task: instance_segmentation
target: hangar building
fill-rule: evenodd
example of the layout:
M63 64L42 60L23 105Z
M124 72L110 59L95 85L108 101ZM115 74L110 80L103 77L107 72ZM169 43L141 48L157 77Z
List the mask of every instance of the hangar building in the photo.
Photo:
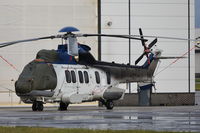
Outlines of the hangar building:
M78 28L83 33L96 33L98 32L112 34L139 34L138 28L142 28L144 35L162 36L186 38L194 38L194 0L168 0L164 1L154 0L75 0L72 1L68 0L53 1L55 0L36 0L32 1L22 0L17 1L9 0L2 0L0 3L0 42L10 41L30 38L57 34L57 31L63 27L68 26L73 26ZM20 101L14 93L14 83L17 79L19 74L27 63L34 59L37 52L41 49L52 49L57 47L57 44L62 43L58 40L54 40L46 41L42 41L20 44L0 49L1 56L16 67L14 70L5 60L0 59L0 67L1 71L0 78L0 103L7 103L11 104L16 103ZM174 95L182 94L181 97L185 97L187 103L194 104L195 82L195 65L194 50L190 50L190 54L186 54L187 58L179 60L168 67L169 64L173 62L173 60L162 60L155 76L156 86L156 91L154 88L152 94L164 94L167 98L174 97ZM142 46L140 41L131 41L122 39L110 38L101 38L101 42L98 43L98 39L94 37L95 38L82 38L78 41L88 44L92 47L92 52L98 59L98 44L101 44L101 60L108 61L114 61L118 63L129 63L133 64L143 51ZM163 50L163 56L181 56L194 46L194 43L186 41L159 39L156 48ZM137 94L137 84L131 84L130 91L126 85L121 85L121 87L127 87L127 93ZM153 40L155 38L149 38L149 41ZM98 21L100 17L102 21Z
M200 1L198 0L196 0L195 3L195 15L196 15L195 19L196 17L195 22L195 36L196 38L200 37L200 11L199 9L200 5ZM195 64L196 62L195 66L195 70L196 78L200 78L200 48L196 48L195 55L196 53Z
M102 0L102 33L106 33L127 34L130 32L132 34L139 34L138 28L142 27L144 35L164 36L171 37L190 38L194 38L194 1L192 0L188 2L188 0L170 0L166 1L150 0L135 0L131 1L117 0ZM154 88L152 93L157 94L155 101L152 96L152 104L159 105L159 104L163 105L170 103L170 105L175 105L174 101L187 101L180 104L194 104L194 96L195 88L194 83L195 73L194 50L188 50L194 47L194 43L186 41L174 40L160 39L159 37L156 49L157 48L163 50L163 56L183 56L186 52L186 59L179 60L168 67L174 60L162 60L158 69L155 74L156 90ZM102 60L114 61L124 63L129 63L129 40L108 38L102 38ZM144 48L141 46L141 42L135 41L131 41L131 48L130 52L131 64L134 64L134 62L141 54ZM137 84L131 84L131 92L137 92ZM108 26L109 21L113 25ZM137 101L138 97L134 100ZM130 3L130 9L128 8ZM190 52L188 57L188 51ZM153 40L154 38L149 39ZM132 97L136 97L135 95Z

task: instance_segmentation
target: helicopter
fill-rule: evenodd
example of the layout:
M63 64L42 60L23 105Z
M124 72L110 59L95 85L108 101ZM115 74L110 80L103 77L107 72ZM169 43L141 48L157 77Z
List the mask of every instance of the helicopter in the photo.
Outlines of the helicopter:
M59 103L59 110L63 111L67 110L69 104L84 103L82 102L100 101L109 110L113 109L114 105L113 101L123 99L126 90L118 87L119 84L124 83L139 82L146 83L146 86L152 85L154 72L157 66L159 59L175 58L177 57L161 57L162 50L157 49L153 51L152 47L157 43L157 37L148 45L146 44L148 40L144 38L141 28L139 30L140 35L138 36L103 34L76 34L74 33L80 30L74 27L64 27L59 32L65 33L63 34L53 35L44 37L21 40L3 43L0 44L0 48L19 43L35 41L47 39L52 39L61 38L63 43L55 50L41 50L37 53L36 58L25 66L18 79L15 83L15 91L17 96L25 103L32 104L32 111L43 111L43 104L48 103ZM97 61L90 52L91 48L89 46L77 42L77 38L82 37L91 37L93 36L115 37L119 38L132 39L141 41L144 51L140 57L135 61L135 65L126 64L122 64L111 62ZM137 65L145 55L147 59L142 66Z

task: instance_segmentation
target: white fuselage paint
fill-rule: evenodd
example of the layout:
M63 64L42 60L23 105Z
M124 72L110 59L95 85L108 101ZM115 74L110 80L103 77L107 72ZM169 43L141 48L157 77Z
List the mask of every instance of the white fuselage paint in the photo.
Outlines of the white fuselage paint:
M57 86L54 91L54 95L51 99L55 102L56 101L62 101L68 103L79 103L89 101L100 100L98 99L103 98L103 94L105 90L112 86L116 86L120 83L111 76L110 77L110 83L108 83L107 78L106 72L103 71L99 69L88 66L80 65L72 65L58 64L54 64L53 66L55 70L57 77ZM66 71L69 71L71 75L71 82L67 81L66 75ZM97 79L97 78L94 72L99 73L99 78L100 82L98 84ZM83 81L81 83L79 73L83 74ZM75 80L73 83L73 77L71 73L73 71L75 74ZM85 73L87 73L89 82L88 83L84 80L87 80L85 75L84 74Z

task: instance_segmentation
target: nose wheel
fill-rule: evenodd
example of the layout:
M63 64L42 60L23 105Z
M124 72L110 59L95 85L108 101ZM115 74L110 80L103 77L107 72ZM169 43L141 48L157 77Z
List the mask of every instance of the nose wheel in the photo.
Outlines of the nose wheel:
M32 106L32 110L35 111L43 111L44 106L43 108L43 102L39 101L34 101Z

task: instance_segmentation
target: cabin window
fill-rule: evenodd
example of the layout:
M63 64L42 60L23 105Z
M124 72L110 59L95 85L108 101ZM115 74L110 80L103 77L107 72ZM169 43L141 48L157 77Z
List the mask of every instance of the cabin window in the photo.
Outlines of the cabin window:
M71 83L71 75L69 71L67 70L65 71L66 81L67 83Z
M111 84L111 79L110 72L106 72L107 80L107 84Z
M84 72L85 83L89 83L89 78L88 73L89 72L85 71Z
M83 83L83 75L82 71L78 71L79 78L79 82L82 83Z
M100 84L100 77L99 72L95 71L96 83L99 84Z
M71 71L72 81L74 83L76 83L76 78L75 71Z

